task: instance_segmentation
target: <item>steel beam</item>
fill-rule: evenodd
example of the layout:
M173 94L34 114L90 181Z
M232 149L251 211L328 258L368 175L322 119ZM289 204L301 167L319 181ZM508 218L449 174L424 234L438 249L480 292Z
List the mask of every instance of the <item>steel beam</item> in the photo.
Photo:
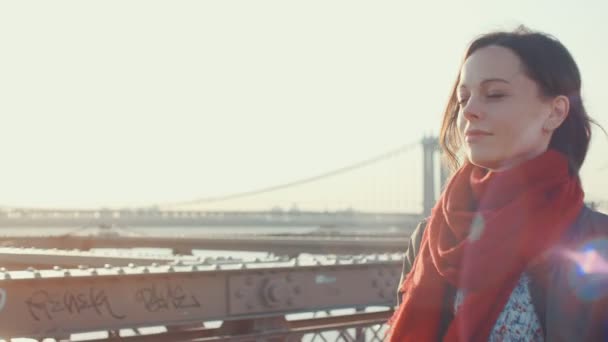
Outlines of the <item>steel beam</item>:
M393 306L395 302L395 289L400 275L401 255L374 255L346 259L328 257L309 259L303 258L273 263L258 263L141 267L111 267L84 269L25 270L0 272L0 331L3 337L66 337L73 333L153 326L184 325L213 320L227 321L282 316L291 313L308 312L341 308L376 306Z

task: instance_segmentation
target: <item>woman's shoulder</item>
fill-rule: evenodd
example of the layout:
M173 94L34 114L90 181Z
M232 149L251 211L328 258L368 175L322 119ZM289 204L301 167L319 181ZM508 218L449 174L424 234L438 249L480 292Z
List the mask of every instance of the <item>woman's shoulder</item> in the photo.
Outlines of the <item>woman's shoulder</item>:
M607 223L608 225L608 214L592 209L588 207L584 207L589 211L590 219L596 223L601 223L605 227L603 228L608 229L606 225Z
M576 225L575 226L577 231L585 236L591 235L596 236L608 235L608 215L584 205Z
M551 334L546 337L550 340L557 336L568 336L563 340L597 340L608 341L608 336L604 324L608 306L608 278L605 267L608 256L608 215L585 206L574 225L567 244L566 254L561 248L560 258L555 259L558 272L553 272L547 291L547 308L545 320Z

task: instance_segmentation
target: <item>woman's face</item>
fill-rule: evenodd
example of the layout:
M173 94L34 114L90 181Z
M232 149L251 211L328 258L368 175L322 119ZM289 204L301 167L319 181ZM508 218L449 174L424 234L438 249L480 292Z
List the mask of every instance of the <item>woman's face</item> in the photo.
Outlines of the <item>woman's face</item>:
M498 46L490 46L479 49L466 59L461 70L459 83L457 87L457 97L459 102L458 127L463 139L463 144L469 161L476 165L493 170L504 170L538 155L547 150L553 128L557 128L563 119L555 126L554 122L556 114L552 114L555 108L563 105L549 99L543 99L536 83L525 75L520 58L509 49Z

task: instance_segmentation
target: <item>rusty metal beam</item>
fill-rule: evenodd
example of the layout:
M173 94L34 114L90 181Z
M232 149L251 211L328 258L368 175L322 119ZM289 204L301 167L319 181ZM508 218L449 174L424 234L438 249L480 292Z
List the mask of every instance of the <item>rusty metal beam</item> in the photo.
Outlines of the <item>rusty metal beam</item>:
M213 320L229 321L281 316L291 313L306 312L340 308L379 306L391 306L395 304L395 293L400 271L401 255L377 255L346 259L335 258L301 259L272 263L258 263L141 267L113 267L84 269L0 272L0 331L3 337L64 337L72 333L152 326L184 325Z
M283 338L330 331L339 331L345 329L367 327L386 323L393 313L392 309L383 311L360 313L345 315L306 319L290 321L285 321L284 327L278 329L263 331L250 331L252 326L253 320L238 322L244 325L250 325L245 327L244 332L239 333L229 323L218 328L204 329L206 328L193 328L180 331L150 334L138 336L123 336L115 338L111 338L88 340L90 342L113 341L148 342L164 342L169 340L173 342L190 341L204 342L213 341L257 341L261 339L272 338Z
M131 264L148 266L153 263L161 264L170 263L178 260L184 262L194 262L199 261L194 256L184 257L185 256L177 257L169 254L165 255L143 253L111 251L101 251L57 250L26 248L14 248L0 247L0 265L6 268L10 268L14 269L18 268L23 269L32 266L38 268L51 268L55 266L70 268L80 265L86 265L92 267L104 267L104 265L109 264L116 266L127 266Z
M248 262L255 262L255 258L211 257L205 257L185 255L157 254L132 251L133 250L121 251L108 250L104 251L90 251L24 248L14 248L0 247L0 265L7 269L24 269L30 267L45 269L57 267L74 268L81 265L89 267L104 267L109 264L114 267L119 266L148 266L156 264L194 265L239 263ZM260 263L269 263L290 260L282 256L268 256L256 262Z
M327 254L398 253L403 251L409 240L409 233L399 236L377 237L337 236L315 236L311 237L303 236L241 236L177 237L121 236L86 236L74 235L29 237L0 237L0 246L11 247L17 247L54 248L88 250L92 248L171 248L178 254L190 254L193 249L218 250L238 250L271 252L279 254L297 255L301 253Z

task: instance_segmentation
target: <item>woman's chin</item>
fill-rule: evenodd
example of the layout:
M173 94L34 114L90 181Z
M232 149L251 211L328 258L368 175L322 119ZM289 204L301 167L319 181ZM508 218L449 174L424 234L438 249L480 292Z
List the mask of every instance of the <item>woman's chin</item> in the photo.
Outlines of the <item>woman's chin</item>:
M469 154L468 159L470 163L476 166L488 169L499 169L501 164L498 158L487 155L477 154Z

